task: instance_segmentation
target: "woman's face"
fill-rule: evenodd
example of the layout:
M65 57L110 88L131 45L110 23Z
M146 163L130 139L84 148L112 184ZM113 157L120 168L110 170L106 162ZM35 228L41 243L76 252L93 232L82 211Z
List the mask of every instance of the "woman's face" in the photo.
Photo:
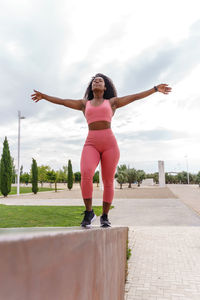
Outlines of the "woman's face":
M92 82L92 90L98 89L96 90L102 90L102 91L106 89L105 87L105 83L103 78L101 77L95 77Z

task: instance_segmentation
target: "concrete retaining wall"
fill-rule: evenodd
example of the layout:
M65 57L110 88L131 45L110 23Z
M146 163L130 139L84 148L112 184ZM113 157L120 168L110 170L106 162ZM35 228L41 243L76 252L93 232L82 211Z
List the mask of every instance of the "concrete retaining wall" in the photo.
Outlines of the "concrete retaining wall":
M97 227L90 229L83 229L75 227L69 228L36 228L0 229L0 300L107 300L124 300L125 273L126 261L126 244L128 236L128 227L115 227L104 229Z

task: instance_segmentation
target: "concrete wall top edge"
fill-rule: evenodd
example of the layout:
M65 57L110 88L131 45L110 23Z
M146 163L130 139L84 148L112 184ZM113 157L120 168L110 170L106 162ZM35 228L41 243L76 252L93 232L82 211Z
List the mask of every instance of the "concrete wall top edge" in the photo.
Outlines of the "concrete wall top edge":
M128 230L129 228L125 226L115 226L108 228L102 228L98 226L94 227L94 226L90 229L86 229L79 227L32 227L10 228L0 228L0 243L5 242L17 241L24 240L29 240L35 238L48 237L52 236L65 235L70 235L79 233L83 234L87 234L92 231L96 231L115 230L120 231L126 229Z

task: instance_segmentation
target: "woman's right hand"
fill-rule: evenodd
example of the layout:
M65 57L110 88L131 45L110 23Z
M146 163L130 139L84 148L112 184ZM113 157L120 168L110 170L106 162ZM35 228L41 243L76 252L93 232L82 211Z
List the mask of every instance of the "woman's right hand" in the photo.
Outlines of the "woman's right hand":
M34 90L35 93L31 95L33 101L37 102L42 99L43 99L43 94L38 91Z

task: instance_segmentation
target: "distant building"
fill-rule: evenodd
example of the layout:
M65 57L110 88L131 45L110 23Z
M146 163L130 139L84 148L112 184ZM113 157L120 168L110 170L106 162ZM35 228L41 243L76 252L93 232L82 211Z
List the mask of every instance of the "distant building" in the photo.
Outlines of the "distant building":
M143 179L141 185L142 186L153 186L154 185L154 181L153 178L145 178L147 179Z
M165 172L169 175L175 176L178 175L178 172L175 172L171 171L169 172Z

